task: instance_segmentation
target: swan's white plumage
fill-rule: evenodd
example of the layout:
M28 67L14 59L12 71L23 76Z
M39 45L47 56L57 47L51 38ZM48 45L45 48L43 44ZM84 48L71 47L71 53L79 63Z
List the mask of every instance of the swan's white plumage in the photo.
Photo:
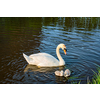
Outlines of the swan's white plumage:
M59 49L62 48L63 50L66 49L65 45L63 44L59 44L57 47L56 52L59 60L56 59L56 58L49 54L45 53L41 53L33 54L29 56L28 56L23 53L23 55L27 62L32 65L36 65L40 67L50 67L57 66L61 66L65 65L65 63L61 56L60 57ZM65 53L66 55L66 52Z
M35 63L34 64L38 66L48 66L46 67L51 66L58 66L59 65L59 61L51 55L46 53L36 53L38 54L33 54L29 56L30 58L34 60Z

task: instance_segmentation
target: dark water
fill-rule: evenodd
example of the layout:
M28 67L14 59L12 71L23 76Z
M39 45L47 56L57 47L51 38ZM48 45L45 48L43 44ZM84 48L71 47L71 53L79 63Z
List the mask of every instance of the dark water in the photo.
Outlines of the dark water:
M93 74L94 74L92 70L96 71L97 73L96 64L100 66L100 18L0 18L0 83L19 83L46 84L67 83L78 83L79 81L82 83L87 83L87 78L89 78L89 80L92 80ZM37 68L37 66L32 66L28 65L24 58L23 59L22 53L29 55L34 53L43 52L49 53L57 58L56 53L56 48L59 43L63 43L67 46L68 52L67 51L67 56L65 55L64 54L62 50L60 51L62 56L66 63L67 64L63 67L47 68ZM61 77L56 77L54 73L56 70L67 69L67 68L71 70L71 75L68 79Z

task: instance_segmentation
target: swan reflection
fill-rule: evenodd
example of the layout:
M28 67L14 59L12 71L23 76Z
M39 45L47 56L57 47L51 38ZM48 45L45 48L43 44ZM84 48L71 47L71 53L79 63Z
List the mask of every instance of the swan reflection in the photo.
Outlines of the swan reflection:
M63 70L64 69L64 65L63 67L42 67L38 68L38 67L34 65L30 65L28 64L24 70L24 72L30 72L34 71L43 72L55 72L55 70Z
M63 84L67 82L69 78L66 78L62 76L58 77L60 76L56 76L54 72L57 70L62 71L60 70L64 70L64 66L62 67L42 67L38 68L38 67L34 65L30 65L28 64L24 70L24 74L25 72L43 72L43 78L44 77L49 78L47 79L52 80L52 78L53 77L55 77L55 81L56 83L60 83ZM35 76L37 76L36 73ZM52 77L50 76L52 75ZM38 74L39 74L40 73L38 73ZM42 73L41 73L41 74L42 74Z

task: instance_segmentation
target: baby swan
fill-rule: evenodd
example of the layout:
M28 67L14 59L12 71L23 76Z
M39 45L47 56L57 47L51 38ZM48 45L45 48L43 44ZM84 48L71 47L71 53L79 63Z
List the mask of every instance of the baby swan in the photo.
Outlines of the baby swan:
M69 69L66 69L64 73L64 77L67 77L71 75L71 73Z
M58 76L63 76L63 72L64 74L63 70L59 71L55 71L55 75Z
M55 75L58 76L62 76L67 77L71 75L71 73L69 69L66 69L64 73L63 70L59 71L55 71Z

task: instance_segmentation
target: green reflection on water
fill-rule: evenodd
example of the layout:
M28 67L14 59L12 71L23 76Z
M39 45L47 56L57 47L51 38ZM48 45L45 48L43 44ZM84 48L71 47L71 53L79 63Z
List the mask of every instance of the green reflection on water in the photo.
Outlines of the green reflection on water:
M8 31L16 30L17 27L27 27L35 29L33 28L39 28L43 26L53 25L56 26L62 26L65 30L69 28L75 27L80 28L85 28L89 30L91 30L97 28L97 27L100 28L100 19L99 17L95 18L97 17L60 17L62 18L56 17L0 17L0 27L2 27L0 31L4 30L6 31L10 30Z

